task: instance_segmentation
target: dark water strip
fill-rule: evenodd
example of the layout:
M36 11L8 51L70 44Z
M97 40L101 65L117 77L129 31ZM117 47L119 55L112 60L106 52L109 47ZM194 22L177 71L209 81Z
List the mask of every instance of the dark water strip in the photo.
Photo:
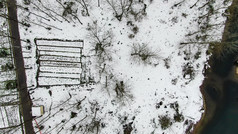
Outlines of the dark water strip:
M235 66L234 64L238 55L238 50L232 51L226 51L225 55L221 58L219 58L214 54L211 59L212 63L211 67L213 76L214 76L221 80L218 82L213 82L210 86L206 86L205 93L212 98L208 101L212 101L215 107L215 112L209 114L214 114L212 118L204 128L201 132L201 134L238 134L238 78L238 74L236 77L233 69ZM232 45L238 48L238 0L233 0L231 7L229 7L230 16L227 19L222 40L222 43L231 43L228 45ZM225 46L223 50L229 50ZM213 87L219 87L219 90Z
M216 105L220 105L216 110L216 112L214 117L211 121L206 127L202 133L205 134L238 134L238 83L233 81L225 81L223 89L225 90L224 94L224 98L222 102L222 103Z

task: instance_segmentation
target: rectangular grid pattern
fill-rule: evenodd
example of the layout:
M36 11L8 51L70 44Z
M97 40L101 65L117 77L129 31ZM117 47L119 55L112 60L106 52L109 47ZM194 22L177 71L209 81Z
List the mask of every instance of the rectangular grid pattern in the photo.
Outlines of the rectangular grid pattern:
M36 80L37 78L37 86L44 86L71 85L75 85L80 84L80 80L82 71L82 58L83 40L69 40L49 39L35 39L35 41L37 48L37 62L38 64Z

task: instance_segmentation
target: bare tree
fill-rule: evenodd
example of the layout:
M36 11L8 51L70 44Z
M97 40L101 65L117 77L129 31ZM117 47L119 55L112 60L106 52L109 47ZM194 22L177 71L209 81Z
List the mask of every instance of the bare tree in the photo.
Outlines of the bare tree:
M141 17L146 15L146 11L147 5L142 2L144 1L126 0L106 0L106 1L109 5L113 11L115 16L119 22L120 21L121 21L123 17L129 17L127 16L132 15L136 21L141 19L142 18L144 17ZM134 10L133 5L137 4L143 5L141 9L137 10L139 9L135 9Z
M160 58L161 58L158 53L159 52L153 51L150 49L148 45L143 43L141 44L135 43L137 44L133 44L131 52L132 59L138 63L149 64L157 65Z
M127 14L128 11L132 5L133 0L106 0L106 2L110 5L112 9L115 14L115 16L120 22L122 19L123 15Z
M225 22L221 21L221 22L218 21L214 23L214 19L212 22L212 17L219 15L226 17L230 13L227 13L228 9L224 14L222 10L227 9L228 7L229 0L225 0L222 2L224 3L219 6L215 6L215 0L207 0L207 1L198 7L197 8L198 10L203 11L201 15L199 16L197 20L199 28L197 31L190 32L190 33L186 35L188 38L186 42L183 42L179 44L183 47L187 45L193 45L198 44L198 45L206 47L208 44L209 46L207 53L209 53L207 54L213 53L217 55L217 57L223 57L224 54L228 52L233 52L237 50L238 50L235 44L237 42L222 42L216 39L217 35L214 34L214 30L215 31L219 28L225 25ZM197 2L190 8L194 8L198 2L201 2L201 0L197 0Z
M76 0L82 7L84 10L82 11L85 11L85 15L88 16L90 16L88 8L89 5L88 0Z
M77 10L74 10L73 7L75 4L74 2L64 2L64 4L62 4L60 0L56 0L56 2L60 4L64 9L63 13L62 14L63 16L67 16L70 15L77 20L79 20L77 21L81 24L83 24L79 18L77 14Z
M92 23L94 24L89 24L87 29L89 32L88 36L92 41L91 43L92 47L92 51L94 51L96 56L97 56L98 60L98 61L100 64L105 62L106 60L110 60L112 59L111 55L111 51L110 50L112 46L113 37L114 37L112 32L111 30L103 31L102 28L99 27L96 21Z

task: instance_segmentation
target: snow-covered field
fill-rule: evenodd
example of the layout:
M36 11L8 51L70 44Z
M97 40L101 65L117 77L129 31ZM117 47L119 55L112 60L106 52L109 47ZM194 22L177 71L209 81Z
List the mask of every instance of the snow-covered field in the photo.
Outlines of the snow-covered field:
M192 130L191 126L199 120L203 111L203 102L199 87L204 79L203 70L209 57L206 53L209 42L220 41L226 18L225 10L229 4L222 1L192 0L132 0L109 0L17 0L20 31L25 58L27 80L34 107L44 105L45 115L35 118L39 126L34 121L35 131L50 134L60 133L64 134L73 133L78 134L89 133L112 134L182 134ZM36 44L35 38L61 39L55 42L44 40ZM62 40L83 40L83 45L75 43Z

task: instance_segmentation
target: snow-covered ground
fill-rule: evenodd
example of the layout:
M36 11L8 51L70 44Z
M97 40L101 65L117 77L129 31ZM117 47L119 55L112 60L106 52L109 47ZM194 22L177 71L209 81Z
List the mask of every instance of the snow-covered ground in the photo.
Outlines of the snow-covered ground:
M206 2L208 0L178 0L174 1L166 0L135 0L127 11L129 0L84 0L72 0L68 1L62 0L43 0L33 1L29 4L23 3L29 0L18 0L18 13L20 24L20 33L22 41L23 53L26 57L25 62L27 69L27 80L34 106L44 105L45 115L35 118L42 133L53 134L60 133L64 134L73 133L127 134L130 132L134 134L181 134L189 131L190 125L197 122L201 118L203 102L199 87L204 79L203 69L209 57L206 53L208 46L208 42L220 41L226 19L223 14L228 4L224 6L223 1ZM43 42L43 47L35 42L35 38L59 39L64 40L83 40L83 47L82 51L74 44L66 42ZM161 121L162 117L169 117L168 129L163 129ZM139 50L146 51L151 57L144 60L140 55L136 54ZM62 77L79 78L70 80L72 83L60 78L58 72L60 72ZM44 60L41 65L54 65L59 67L40 67L39 60ZM115 17L114 8L119 15L124 10L123 18ZM52 51L40 53L44 56L39 57L39 49L46 49ZM67 48L54 47L46 45L72 46ZM58 60L64 61L65 65L54 63ZM37 87L37 83L44 83L45 87ZM50 86L56 81L62 85ZM181 121L176 120L175 115L180 115ZM34 120L35 131L40 132ZM38 75L39 68L46 72ZM70 11L66 12L66 9L72 9L72 14ZM184 46L180 43L189 43ZM70 52L83 52L74 54ZM89 16L85 14L88 10ZM50 78L44 76L55 76ZM82 7L87 6L87 10ZM76 65L77 61L81 64Z

